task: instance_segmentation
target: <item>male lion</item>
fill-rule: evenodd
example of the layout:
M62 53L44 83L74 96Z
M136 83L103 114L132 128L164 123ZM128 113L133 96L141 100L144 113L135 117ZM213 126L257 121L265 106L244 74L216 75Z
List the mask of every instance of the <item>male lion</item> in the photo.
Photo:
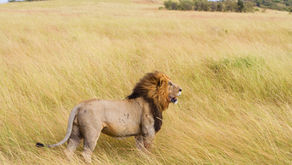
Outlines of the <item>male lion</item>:
M177 103L177 96L181 95L182 89L176 85L164 74L156 71L147 74L138 82L130 95L126 99L119 101L98 100L96 99L82 102L74 107L69 117L67 132L63 140L55 144L47 145L46 146L50 148L58 146L68 141L67 149L65 149L65 153L69 159L72 157L75 150L83 137L84 140L84 150L82 154L86 162L91 162L91 156L101 132L113 137L124 137L135 136L137 148L142 149L149 149L156 133L160 130L162 123L162 112L168 108L169 103ZM43 143L37 143L37 147L45 147Z

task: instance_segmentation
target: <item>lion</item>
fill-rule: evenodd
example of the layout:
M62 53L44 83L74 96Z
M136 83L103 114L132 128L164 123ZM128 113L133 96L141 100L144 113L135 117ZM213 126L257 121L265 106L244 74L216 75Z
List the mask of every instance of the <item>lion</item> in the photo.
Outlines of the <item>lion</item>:
M61 145L68 141L67 147L64 151L67 157L71 159L82 138L84 140L84 148L82 154L86 162L91 162L91 156L101 132L107 135L117 138L135 136L137 149L149 151L150 147L155 135L161 128L162 124L162 112L166 110L171 102L177 104L178 100L177 97L181 95L182 89L177 85L172 82L168 76L161 72L156 71L154 72L148 73L137 83L132 92L132 93L123 100L116 101L110 100L101 100L95 99L84 101L74 107L69 116L67 131L63 140L55 144L47 145L40 143L36 143L36 146L41 147L46 146L50 148Z

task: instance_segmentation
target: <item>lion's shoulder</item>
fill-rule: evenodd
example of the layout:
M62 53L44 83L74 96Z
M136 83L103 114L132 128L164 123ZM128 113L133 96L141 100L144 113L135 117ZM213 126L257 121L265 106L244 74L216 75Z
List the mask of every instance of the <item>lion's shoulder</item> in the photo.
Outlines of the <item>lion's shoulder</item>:
M168 100L168 85L169 77L165 74L161 72L155 71L156 72L147 73L135 86L132 92L127 98L128 99L135 99L140 97L144 99L150 107L154 120L154 126L156 133L160 130L162 123L162 111L163 111L168 108L169 103Z

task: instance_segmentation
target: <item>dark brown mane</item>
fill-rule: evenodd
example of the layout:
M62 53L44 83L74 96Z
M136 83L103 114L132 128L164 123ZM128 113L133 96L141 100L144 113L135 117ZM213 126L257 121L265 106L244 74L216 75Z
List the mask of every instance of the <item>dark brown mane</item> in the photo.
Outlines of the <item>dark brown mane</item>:
M162 123L162 113L166 108L167 110L169 102L167 101L168 93L167 85L169 78L164 74L160 72L154 71L156 72L149 73L147 74L137 83L132 92L128 97L127 95L127 99L134 99L140 97L142 97L145 101L149 103L154 119L154 127L156 132L157 132L161 129Z

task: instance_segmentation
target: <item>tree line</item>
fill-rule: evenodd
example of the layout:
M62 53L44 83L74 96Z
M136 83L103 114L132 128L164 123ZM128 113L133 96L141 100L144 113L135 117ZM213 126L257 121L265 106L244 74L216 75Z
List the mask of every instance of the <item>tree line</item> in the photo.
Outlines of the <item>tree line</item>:
M207 11L220 11L224 12L228 11L235 12L250 12L254 11L255 6L263 8L268 8L272 9L292 11L292 0L221 0L217 1L199 0L181 0L177 1L169 0L164 2L164 6L166 9L173 10L186 10Z
M292 0L253 0L253 1L257 7L273 9L278 10L284 10L292 12Z

